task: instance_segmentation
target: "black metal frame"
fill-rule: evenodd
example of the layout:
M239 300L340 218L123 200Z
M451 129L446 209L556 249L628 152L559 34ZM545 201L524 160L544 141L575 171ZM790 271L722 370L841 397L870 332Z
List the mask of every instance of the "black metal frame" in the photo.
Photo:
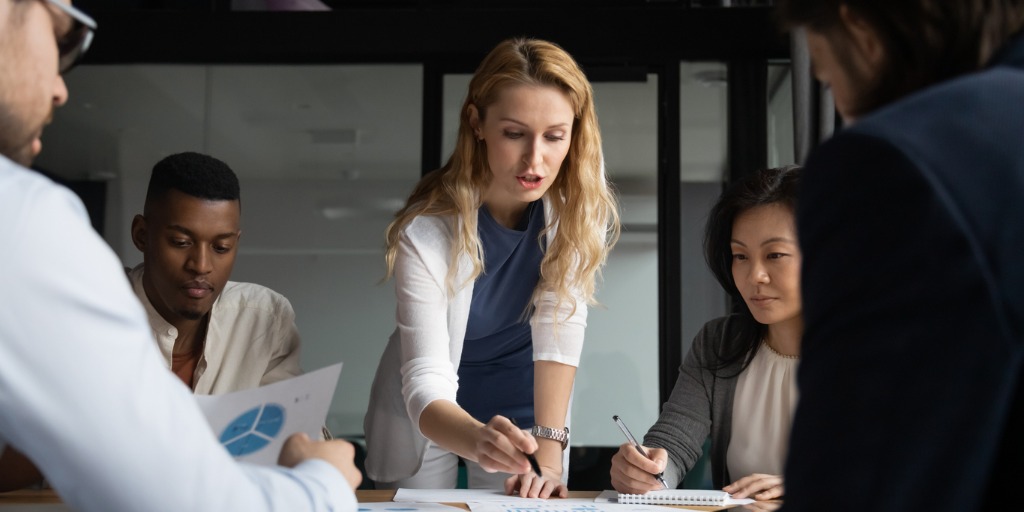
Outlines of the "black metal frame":
M511 7L492 2L478 2L468 6L442 6L390 8L354 8L323 12L101 11L93 13L99 24L98 36L86 57L87 63L369 63L422 62L436 59L473 68L494 44L510 36L532 36L556 41L583 63L610 66L659 64L671 60L720 60L780 58L788 56L788 40L774 25L769 8L694 9L659 3L619 6L598 5L590 7L557 3L548 7Z
M660 403L664 403L671 395L682 359L682 325L681 320L682 302L681 242L682 214L681 196L680 109L680 63L676 59L664 63L658 84L659 119L658 124L658 211L659 339L659 381Z
M767 124L768 92L768 81L767 64L763 60L746 59L729 61L727 65L729 84L727 97L728 109L728 180L732 181L766 166L768 161Z

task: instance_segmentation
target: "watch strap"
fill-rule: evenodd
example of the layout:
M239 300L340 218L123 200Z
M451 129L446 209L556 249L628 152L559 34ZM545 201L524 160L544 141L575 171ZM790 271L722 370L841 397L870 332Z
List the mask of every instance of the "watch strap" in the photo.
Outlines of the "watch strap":
M537 437L554 440L560 442L563 450L566 449L569 443L569 428L565 427L562 429L556 429L549 427L538 425L534 425L531 430L531 434Z

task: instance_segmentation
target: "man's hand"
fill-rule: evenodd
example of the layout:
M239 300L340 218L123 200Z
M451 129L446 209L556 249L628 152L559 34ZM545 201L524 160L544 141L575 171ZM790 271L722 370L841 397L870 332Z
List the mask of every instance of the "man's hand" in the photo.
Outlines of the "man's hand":
M315 458L323 460L333 465L345 478L354 490L358 487L362 479L361 473L354 463L354 448L349 442L341 440L319 441L313 441L304 433L297 433L290 436L286 441L279 456L278 464L287 467L293 467L306 460Z

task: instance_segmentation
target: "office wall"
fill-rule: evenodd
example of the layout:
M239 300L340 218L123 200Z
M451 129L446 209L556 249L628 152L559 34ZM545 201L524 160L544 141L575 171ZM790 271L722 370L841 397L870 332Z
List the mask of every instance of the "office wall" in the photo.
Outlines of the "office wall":
M108 181L106 238L128 267L142 260L127 235L132 216L141 211L150 167L160 158L179 151L198 150L222 158L235 168L242 182L243 235L233 279L261 283L282 293L292 301L303 340L302 366L308 371L341 361L345 363L327 424L338 435L359 436L375 364L394 325L394 296L391 282L383 284L383 230L419 176L422 71L419 65L271 66L139 66L83 66L67 77L72 97L48 131L40 164L68 176ZM656 79L647 83L595 85L611 178L619 187L627 231L609 259L598 298L604 305L591 310L583 361L578 374L573 423L574 445L614 446L622 442L609 417L620 413L640 433L656 419L658 411L658 287L656 178ZM684 310L680 316L686 345L706 319L721 313L724 301L705 269L698 245L707 205L718 193L715 171L721 169L723 137L724 92L690 79L684 83L687 112L701 124L689 131L684 166L707 177L683 183Z

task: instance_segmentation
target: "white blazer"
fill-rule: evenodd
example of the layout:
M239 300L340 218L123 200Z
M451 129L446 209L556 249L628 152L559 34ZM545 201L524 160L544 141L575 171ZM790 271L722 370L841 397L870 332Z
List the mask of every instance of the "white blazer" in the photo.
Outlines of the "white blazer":
M420 469L428 447L428 439L419 431L420 414L434 400L447 400L455 404L458 385L457 371L460 362L474 284L472 280L461 287L472 269L468 254L461 257L454 284L457 289L452 297L447 293L447 278L450 265L452 240L456 237L458 219L454 216L433 216L421 215L413 219L403 231L399 241L394 274L397 298L397 325L381 358L371 390L369 406L364 422L367 447L366 472L374 481L391 482L412 476ZM556 295L547 291L536 302L531 324L534 361L543 360L578 366L583 344L587 313L586 302L577 293L575 313L571 302L559 305L558 318L568 318L555 327ZM550 219L550 204L545 200L546 217ZM553 229L548 236L549 243L554 233Z

